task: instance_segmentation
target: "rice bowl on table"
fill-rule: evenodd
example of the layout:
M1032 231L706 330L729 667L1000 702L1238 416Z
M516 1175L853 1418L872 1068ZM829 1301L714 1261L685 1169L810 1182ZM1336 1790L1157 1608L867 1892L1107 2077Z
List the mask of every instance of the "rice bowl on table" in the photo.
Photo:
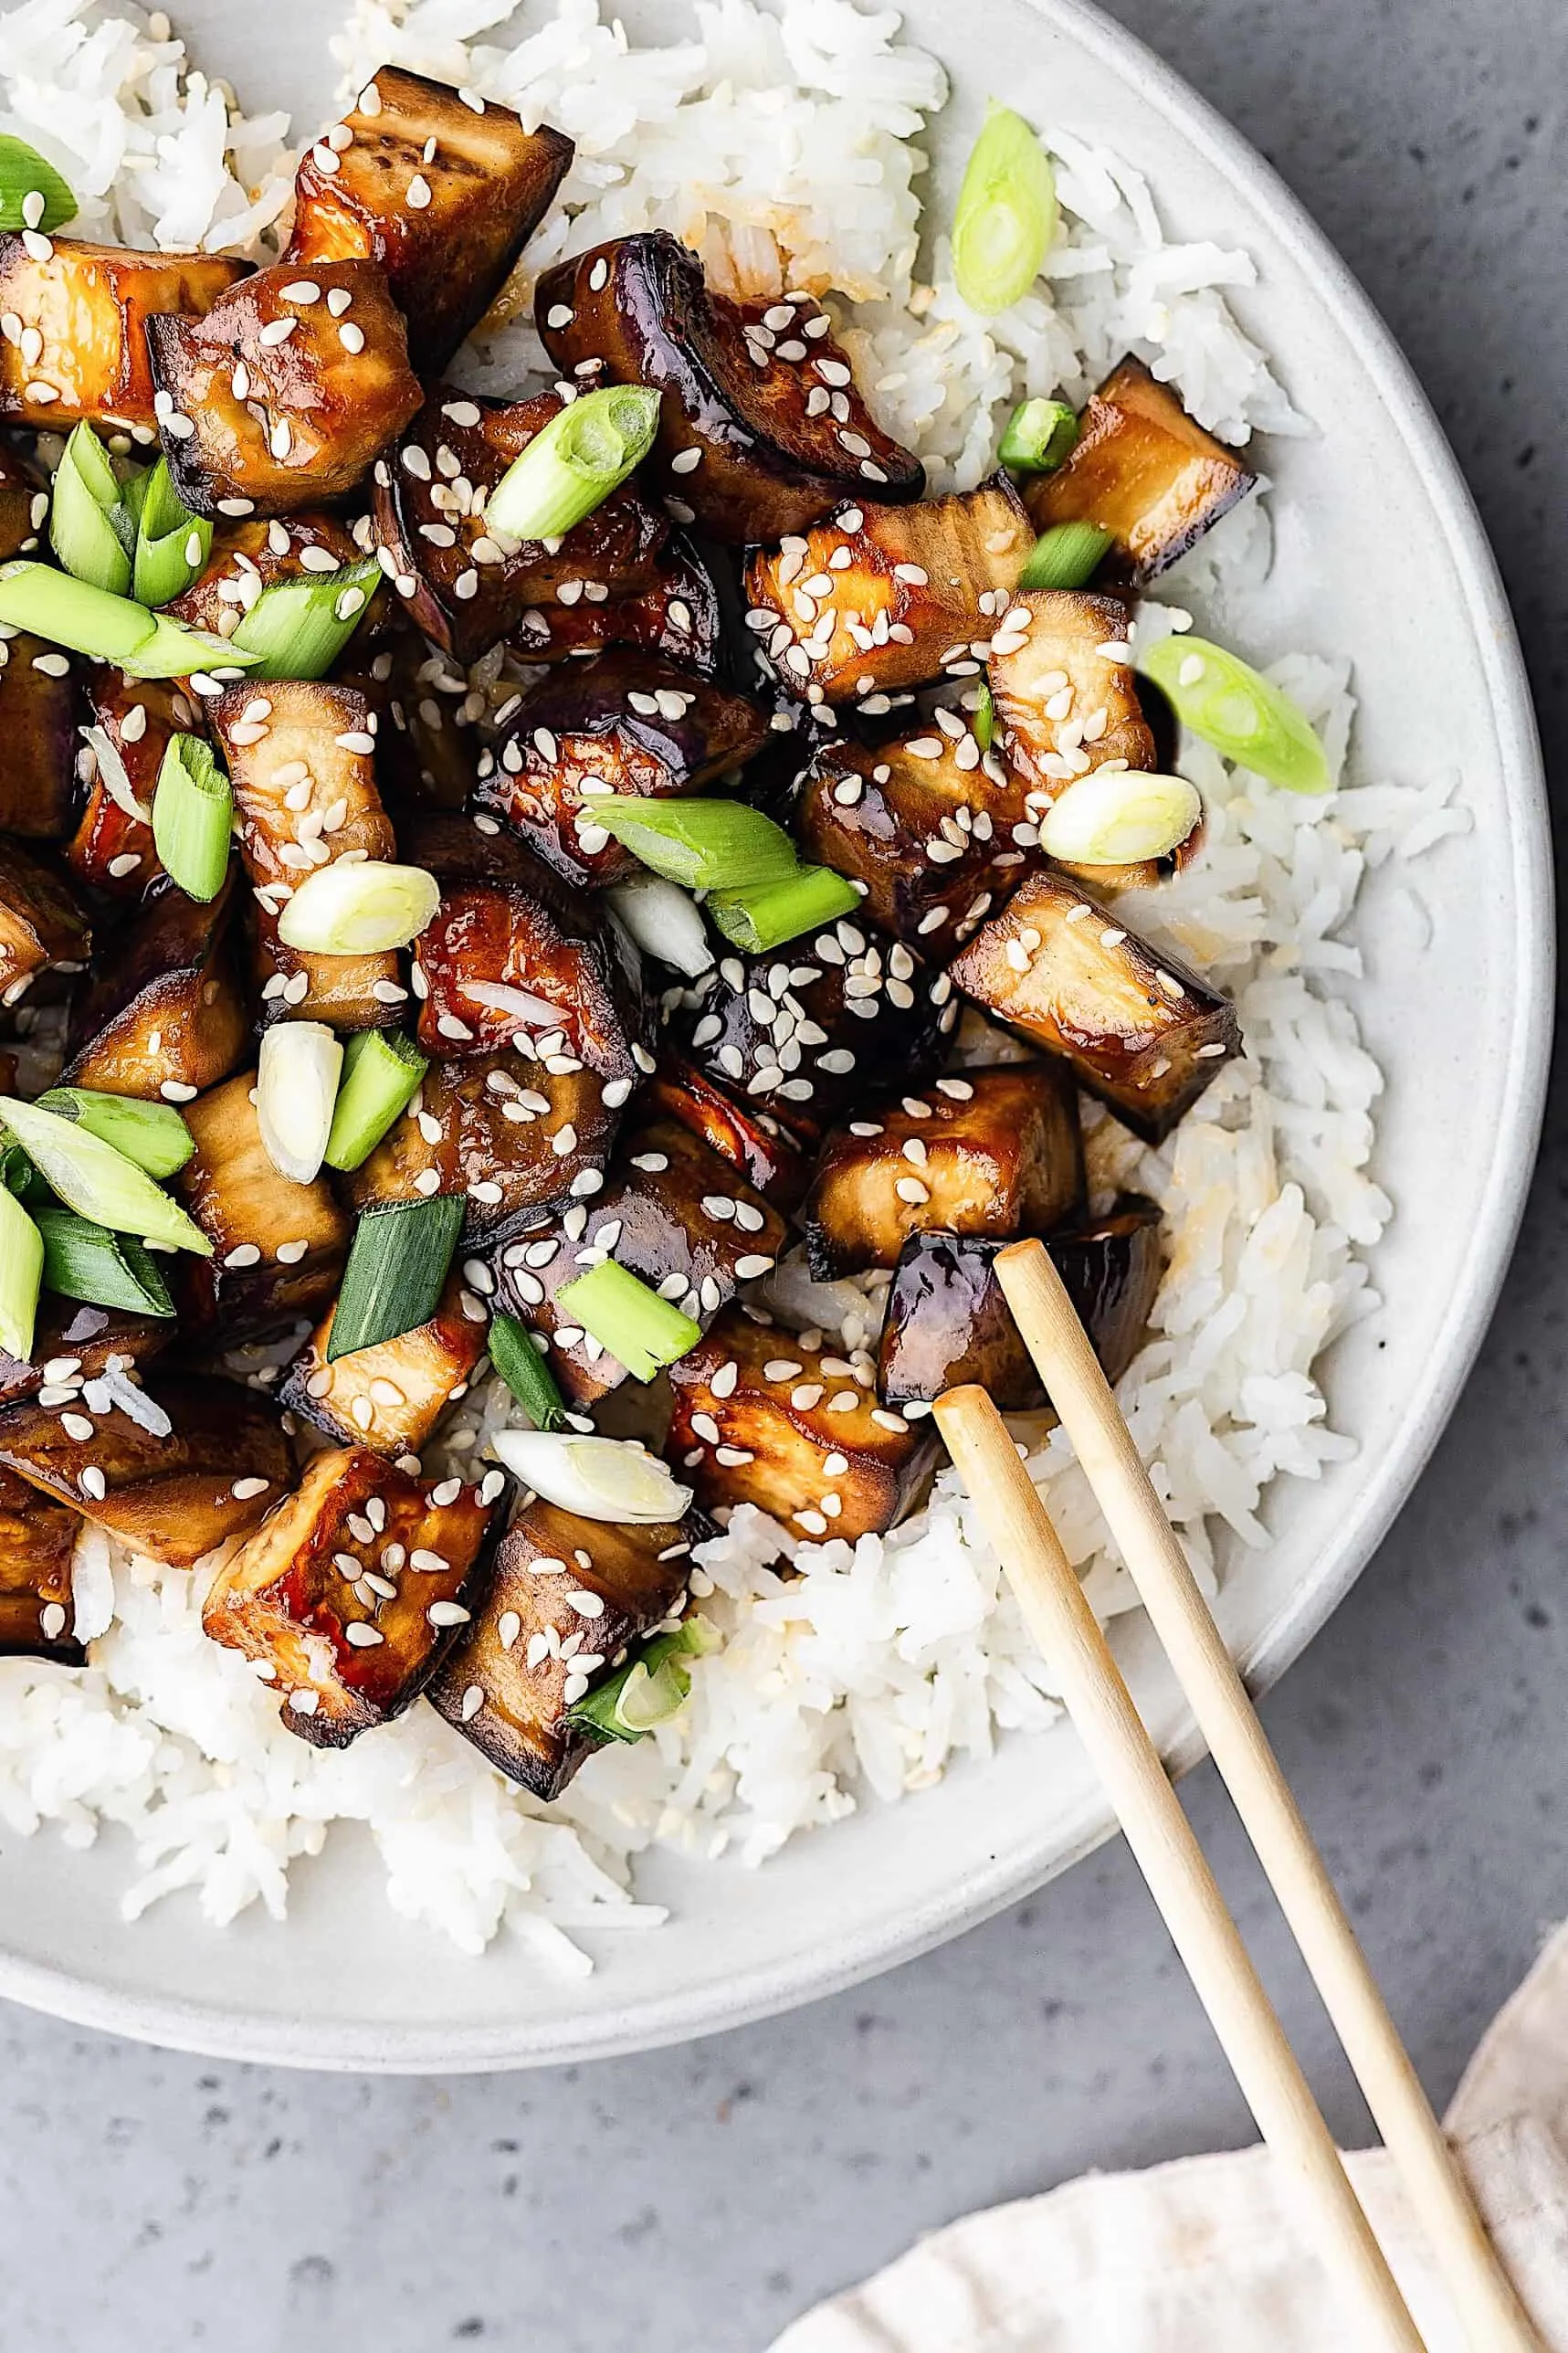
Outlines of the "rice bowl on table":
M485 2065L584 2054L703 2031L852 1979L977 1920L1105 1835L1103 1810L929 1411L944 1385L979 1377L1002 1404L1155 1732L1177 1763L1195 1749L1088 1488L999 1308L990 1258L1021 1232L1047 1237L1231 1643L1260 1679L1280 1671L1350 1585L1433 1444L1484 1329L1535 1149L1552 956L1540 769L1506 610L1436 429L1361 298L1241 142L1091 11L997 0L985 80L935 7L749 0L616 15L595 0L374 1L300 41L288 114L250 111L278 68L208 5L178 23L100 0L26 0L0 15L0 609L17 756L2 786L0 1299L0 1991L170 2042L329 2065ZM124 324L67 348L60 290Z

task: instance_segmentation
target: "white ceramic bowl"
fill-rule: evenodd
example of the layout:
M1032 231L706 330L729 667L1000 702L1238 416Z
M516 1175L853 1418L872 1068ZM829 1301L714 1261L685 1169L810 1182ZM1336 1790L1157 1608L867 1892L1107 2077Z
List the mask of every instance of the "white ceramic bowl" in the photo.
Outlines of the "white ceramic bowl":
M1481 1339L1514 1235L1537 1139L1552 1005L1551 882L1543 785L1524 674L1490 554L1450 453L1403 360L1343 266L1257 154L1141 45L1074 0L902 0L908 33L947 60L957 93L935 140L935 201L945 207L988 90L1112 145L1147 173L1171 230L1249 248L1261 281L1236 305L1321 437L1272 448L1280 557L1253 647L1353 652L1363 702L1360 755L1372 771L1412 778L1458 765L1476 829L1438 848L1411 877L1432 913L1431 944L1415 951L1410 925L1380 925L1401 876L1373 880L1361 927L1370 977L1356 997L1369 1043L1389 1073L1376 1170L1399 1208L1374 1267L1386 1306L1336 1349L1328 1378L1335 1425L1360 1440L1358 1458L1314 1486L1281 1482L1268 1505L1272 1550L1238 1558L1221 1601L1224 1628L1258 1687L1279 1676L1344 1595L1407 1493L1451 1409ZM178 1899L127 1929L115 1911L130 1857L114 1836L80 1853L47 1833L0 1851L0 1992L82 2022L218 2054L354 2069L478 2070L615 2052L710 2031L830 1991L932 1947L1039 1884L1108 1835L1107 1812L1071 1734L1006 1742L991 1764L955 1770L931 1794L799 1841L762 1874L655 1857L641 1873L645 1893L672 1905L673 1923L655 1936L605 1932L586 1938L601 1966L581 1984L542 1976L504 1942L479 1963L395 1919L358 1832L337 1831L319 1862L298 1866L287 1926L253 1915L216 1934ZM233 78L252 107L282 101L307 125L322 112L333 80L311 0L272 0L264 17L219 0L186 0L180 20L206 69ZM1175 1759L1191 1761L1197 1743L1140 1620L1119 1641L1144 1712ZM668 0L626 7L634 32L677 31Z

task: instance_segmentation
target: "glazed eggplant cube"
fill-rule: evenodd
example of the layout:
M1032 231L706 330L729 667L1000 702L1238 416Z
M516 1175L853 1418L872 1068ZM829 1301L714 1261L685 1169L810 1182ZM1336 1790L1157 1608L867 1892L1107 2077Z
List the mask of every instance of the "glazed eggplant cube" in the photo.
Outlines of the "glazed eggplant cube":
M203 1609L205 1633L272 1671L265 1679L282 1694L281 1722L318 1747L343 1747L362 1732L395 1717L416 1697L479 1602L489 1571L506 1481L499 1472L476 1487L456 1480L419 1482L364 1446L322 1451L312 1458L296 1492L287 1496L215 1580Z
M800 1142L815 1144L873 1087L897 1082L915 1087L934 1073L957 1016L957 1001L947 975L923 969L905 946L864 924L843 918L823 933L799 938L772 956L725 957L707 982L697 1006L678 1015L674 1045L696 1070L763 1108Z
M619 1092L588 1070L556 1072L513 1051L432 1064L408 1109L348 1183L349 1197L357 1208L440 1194L463 1194L468 1198L462 1244L476 1250L599 1194L619 1120Z
M1193 548L1202 535L1255 486L1256 474L1241 457L1195 424L1172 388L1156 381L1142 363L1129 357L1099 386L1083 415L1079 440L1066 465L1030 482L1025 494L1033 520L1042 532L1065 522L1089 522L1112 534L1111 568L1142 586Z
M39 1301L32 1357L23 1361L0 1349L0 1409L37 1395L45 1388L79 1395L84 1385L100 1377L105 1371L126 1372L151 1362L165 1351L178 1335L174 1318L145 1316L68 1299L46 1290Z
M826 1280L894 1264L909 1234L929 1228L999 1240L1047 1231L1081 1208L1086 1184L1075 1087L1064 1065L1044 1060L957 1073L900 1101L870 1100L857 1117L828 1137L803 1219L813 1273Z
M476 725L484 698L471 695L468 678L446 656L433 651L398 614L392 627L339 667L338 681L362 693L376 719L376 778L383 801L395 818L402 848L404 825L409 815L430 807L454 811L464 807L475 782L480 745Z
M1160 1209L1152 1200L1131 1195L1120 1198L1110 1213L1050 1238L1049 1251L1112 1386L1121 1378L1143 1343L1163 1271Z
M118 1409L89 1416L78 1405L17 1404L0 1417L0 1468L104 1528L133 1550L175 1568L189 1568L215 1548L254 1526L288 1489L293 1472L289 1448L275 1409L255 1392L221 1379L169 1374L145 1394L171 1426L160 1436Z
M995 1257L1006 1243L936 1229L910 1233L899 1258L888 1295L879 1354L878 1390L885 1405L901 1410L927 1407L949 1388L968 1383L983 1387L1002 1412L1036 1410L1046 1403L1046 1391L994 1273Z
M180 312L194 322L213 308L249 269L242 260L204 254L137 251L23 232L0 234L0 421L67 434L79 422L130 430L143 443L153 439L155 377L150 373L147 335L156 313Z
M374 263L353 259L316 265L308 279L286 264L260 270L234 287L203 317L159 315L146 322L160 433L175 487L188 509L204 516L277 515L333 500L353 490L420 406L421 389L408 364L405 321L391 301L384 273ZM287 327L287 340L275 340L268 331Z
M517 831L554 870L572 882L604 888L639 870L636 857L595 821L597 804L616 796L659 798L696 793L752 758L768 739L767 723L754 703L635 649L616 649L546 679L524 695L495 754L483 757L474 802Z
M679 1121L709 1146L711 1151L785 1219L792 1215L805 1197L811 1181L812 1165L797 1142L773 1117L732 1093L677 1056L667 1053L647 1092L647 1108L656 1116Z
M214 902L200 904L172 886L162 888L115 938L111 954L99 957L88 987L72 1012L67 1084L184 1105L198 1093L216 1085L236 1068L247 1051L250 1017L239 989L232 946L237 893L232 874Z
M72 1556L82 1523L78 1513L47 1499L16 1475L0 1471L0 1656L32 1656L71 1666L85 1664L86 1651L73 1636Z
M79 801L77 731L80 684L79 667L58 648L24 633L0 642L0 725L6 753L0 772L0 832L24 839L59 842L70 834Z
M890 504L920 499L925 473L919 459L880 430L857 390L847 355L833 339L830 321L812 296L796 291L773 303L741 304L711 292L698 258L667 231L623 237L557 265L539 279L535 317L547 351L562 375L584 383L619 382L658 387L663 394L660 430L648 467L679 522L694 522L714 538L734 544L771 541L805 529L847 495L870 495Z
M328 573L360 560L364 553L345 525L325 512L301 512L287 516L225 522L216 531L207 565L196 580L167 609L189 625L227 638L267 587L283 581Z
M19 1002L43 972L51 968L75 970L87 962L92 937L88 913L63 878L11 838L0 841L0 1006L9 1008Z
M431 1320L401 1336L329 1361L327 1356L334 1310L331 1308L292 1365L279 1392L279 1402L341 1445L365 1446L394 1459L417 1454L447 1405L462 1395L487 1345L488 1311L482 1296L454 1276Z
M173 1189L214 1247L211 1259L183 1256L173 1269L184 1328L228 1347L281 1328L301 1315L316 1313L336 1289L346 1258L351 1225L324 1176L304 1185L279 1174L267 1155L252 1095L257 1073L248 1070L201 1096L184 1109L196 1150L172 1181Z
M297 266L363 256L384 269L394 300L408 319L413 364L423 373L441 370L488 311L559 191L574 153L574 142L547 124L530 131L510 109L462 95L452 87L389 65L380 68L340 122L303 153L296 177L294 227L285 259Z
M1119 599L1078 590L1023 594L1007 609L994 638L989 670L999 743L1007 765L1025 786L1027 809L1036 813L1079 776L1110 763L1145 771L1156 766L1154 737L1143 715L1131 659L1128 607Z
M747 569L748 622L770 667L791 692L832 704L855 699L884 710L883 696L943 678L975 676L984 662L994 627L1009 604L1036 535L1011 482L999 475L978 489L902 508L856 501L809 531L787 534L777 548L756 550Z
M426 1693L433 1706L501 1771L547 1801L558 1796L596 1743L572 1724L569 1711L623 1649L677 1611L684 1595L692 1546L713 1533L692 1513L677 1522L631 1526L584 1519L537 1498L522 1506L497 1548L493 1578L472 1620L445 1659Z
M526 663L553 663L589 657L611 647L627 647L661 657L706 680L718 675L722 648L723 624L719 591L711 570L686 534L674 533L659 555L653 582L642 589L604 599L584 596L571 603L537 604L522 614L511 636L514 651Z
M49 500L46 476L28 466L13 449L0 448L0 562L37 551L47 522Z
M949 967L953 984L984 1010L1069 1062L1080 1083L1104 1102L1133 1133L1150 1143L1161 1142L1242 1044L1234 1007L1191 968L1131 933L1068 879L1045 871L1030 875L999 915L991 919Z
M419 938L412 980L420 1006L418 1042L431 1055L451 1058L490 1055L514 1041L568 1072L583 1066L604 1081L633 1082L642 1068L633 1046L647 1053L650 1022L636 949L588 903L569 913L565 892L547 897L500 881L454 881L444 885L438 911Z
M86 720L102 734L135 802L150 812L163 761L172 734L201 730L199 712L183 688L174 681L133 680L113 666L99 665L88 671L85 683ZM105 764L89 738L79 757L79 772L86 787L86 801L74 832L61 852L67 863L83 881L113 896L141 899L163 872L149 823L133 814L109 788L103 771Z
M691 1479L698 1502L709 1512L752 1503L795 1535L848 1540L891 1526L911 1504L933 1457L932 1440L877 1400L870 1359L846 1360L828 1349L807 1347L800 1336L755 1320L737 1306L725 1313L693 1350L670 1369L674 1409L666 1451L679 1475Z
M626 1368L558 1303L558 1293L594 1264L611 1258L705 1327L735 1295L741 1284L770 1271L784 1244L785 1229L781 1217L692 1132L674 1120L653 1119L623 1137L603 1194L586 1212L573 1210L542 1238L520 1237L503 1246L496 1260L497 1304L550 1337L552 1366L565 1398L584 1404L607 1393L626 1379Z
M374 515L383 560L413 624L464 665L511 634L530 607L560 604L569 610L648 588L656 578L656 560L669 533L669 520L627 482L558 541L497 542L487 529L485 502L518 456L563 409L563 396L552 391L513 405L479 398L439 384L432 388L405 438L374 470Z

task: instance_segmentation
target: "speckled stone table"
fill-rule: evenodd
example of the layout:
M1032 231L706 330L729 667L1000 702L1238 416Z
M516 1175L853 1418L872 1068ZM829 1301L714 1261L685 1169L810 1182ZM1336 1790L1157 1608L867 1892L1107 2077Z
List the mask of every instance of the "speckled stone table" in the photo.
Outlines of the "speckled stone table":
M969 2208L1035 2190L1086 2168L1135 2164L1246 2138L1241 2105L1124 1851L1115 1847L967 1939L855 1994L708 2043L560 2074L415 2082L314 2079L168 2056L0 2011L0 2353L116 2353L213 2345L224 2353L424 2353L455 2341L535 2353L758 2353L790 2316ZM1478 2033L1568 1902L1563 1686L1568 1669L1566 1117L1558 1104L1513 1280L1468 1396L1411 1507L1353 1596L1266 1708L1268 1720L1435 2097L1446 2098ZM1436 402L1485 512L1519 610L1561 789L1568 789L1568 251L1563 238L1568 23L1557 0L1324 0L1285 13L1246 0L1116 0L1114 13L1160 47L1278 163L1382 304ZM1338 2132L1365 2130L1356 2097L1207 1771L1185 1790Z

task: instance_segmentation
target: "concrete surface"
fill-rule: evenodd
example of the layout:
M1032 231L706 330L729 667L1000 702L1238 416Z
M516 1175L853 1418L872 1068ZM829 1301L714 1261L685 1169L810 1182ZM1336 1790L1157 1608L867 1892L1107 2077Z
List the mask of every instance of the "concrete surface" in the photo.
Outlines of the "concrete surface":
M1117 1848L950 1949L840 2000L702 2045L557 2075L413 2083L308 2078L162 2056L10 2010L0 2016L0 2353L119 2353L132 2348L420 2353L452 2343L584 2353L759 2353L787 2317L964 2210L1036 2189L1088 2167L1134 2164L1246 2138L1246 2117L1124 1852ZM1568 1485L1563 1475L1568 1123L1559 1103L1509 1295L1461 1411L1394 1539L1266 1712L1434 2095L1446 2099L1477 2034L1568 1904L1562 1691L1568 1662ZM1519 609L1561 784L1568 736L1568 603L1559 528L1568 500L1561 384L1568 364L1568 273L1563 239L1568 25L1556 0L1331 0L1283 13L1244 0L1117 0L1115 13L1166 53L1277 161L1382 304L1438 405L1485 511ZM1340 2134L1364 2130L1357 2102L1205 1772L1187 1791Z

